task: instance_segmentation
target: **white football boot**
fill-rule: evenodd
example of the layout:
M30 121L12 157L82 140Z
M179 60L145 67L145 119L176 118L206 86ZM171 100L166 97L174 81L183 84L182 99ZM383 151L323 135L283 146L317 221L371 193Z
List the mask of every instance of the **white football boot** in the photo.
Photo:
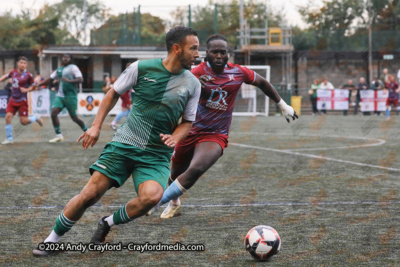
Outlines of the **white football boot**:
M178 199L178 204L173 204L171 200L168 205L161 215L160 214L160 218L164 219L168 219L174 217L174 215L179 209L181 205L181 202L179 198Z

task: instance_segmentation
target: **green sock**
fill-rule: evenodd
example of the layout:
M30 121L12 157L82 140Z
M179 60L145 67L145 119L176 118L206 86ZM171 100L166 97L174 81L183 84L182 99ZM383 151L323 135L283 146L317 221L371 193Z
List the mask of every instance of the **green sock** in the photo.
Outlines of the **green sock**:
M88 129L85 124L84 124L82 128L81 128L85 133Z
M125 205L122 207L113 214L113 220L115 225L122 224L124 224L130 222L131 220L128 215L126 211L126 205Z
M55 133L57 134L61 134L61 130L59 124L58 126L54 126Z
M61 213L57 219L56 218L56 223L53 229L56 234L60 236L62 236L72 228L72 227L75 223L75 221L70 220L64 216L63 212L61 212Z

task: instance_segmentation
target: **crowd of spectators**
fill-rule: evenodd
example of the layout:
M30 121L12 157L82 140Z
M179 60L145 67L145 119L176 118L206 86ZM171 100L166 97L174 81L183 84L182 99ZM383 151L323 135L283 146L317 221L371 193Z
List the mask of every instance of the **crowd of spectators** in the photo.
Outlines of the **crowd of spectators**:
M350 91L349 96L349 106L354 106L354 115L357 115L359 110L361 100L360 93L361 90L366 90L370 89L375 90L388 90L389 96L386 105L386 116L389 120L391 106L393 105L397 111L399 94L400 90L399 84L396 81L394 75L389 74L388 69L384 68L381 77L376 77L369 83L367 83L364 77L360 77L357 85L353 84L353 81L350 79L344 84L339 89L345 89ZM324 89L331 90L335 89L334 85L330 82L324 76L321 80L315 79L312 84L308 93L309 93L311 102L313 115L316 115L320 113L326 113L325 107L320 110L317 109L317 89ZM380 111L374 111L375 115L380 115ZM370 115L370 112L363 112L363 115ZM347 115L348 111L344 110L343 115ZM400 81L400 69L397 76Z

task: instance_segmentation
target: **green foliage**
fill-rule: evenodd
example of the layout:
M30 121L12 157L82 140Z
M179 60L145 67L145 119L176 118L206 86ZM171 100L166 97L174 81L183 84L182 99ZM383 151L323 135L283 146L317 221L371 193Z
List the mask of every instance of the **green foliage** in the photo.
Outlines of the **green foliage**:
M9 12L0 17L0 49L6 49L10 50L39 48L40 46L68 44L79 44L79 41L82 37L83 7L83 0L65 0L52 6L44 5L39 11L37 16L33 16L29 11L22 11L21 14L13 15ZM93 1L88 3L88 25L99 23L106 15L106 11L103 5L98 1Z
M212 1L210 0L208 5L204 6L197 6L192 9L192 28L198 31L200 43L204 44L209 35L214 34L214 30L215 4L217 4L217 33L219 33L226 36L230 45L235 47L239 42L238 37L239 21L239 14L240 10L238 0L216 1ZM282 20L281 15L273 13L271 9L267 7L264 1L254 0L250 0L244 2L244 18L252 28L264 28L267 20L269 26L279 26ZM177 22L187 22L187 13L180 9L172 14L176 23Z
M110 45L114 44L119 45L125 45L138 44L138 15L136 11L135 13L120 14L117 16L111 16L108 21L96 30L92 31L92 45ZM165 22L160 18L144 12L141 16L141 45L160 45L164 44L165 34Z
M61 0L63 1L54 5L50 8L51 14L59 18L59 23L61 28L67 31L77 40L81 40L84 33L83 29L84 23L84 15L83 4L84 0ZM100 0L93 0L91 1L87 1L87 25L89 28L101 25L108 17L108 11L105 6Z
M325 0L322 7L314 8L310 2L308 5L299 7L298 9L304 20L309 26L306 30L297 29L293 31L294 35L293 42L296 49L327 50L366 50L368 46L368 34L369 20L372 19L373 50L386 50L394 49L400 40L395 31L400 28L398 24L400 17L400 5L398 1L390 0L370 0L371 6L368 5L369 1L353 0L333 0L329 1Z
M36 48L43 45L56 44L57 42L57 37L62 37L69 34L58 29L58 21L57 17L45 17L40 14L35 18L31 19L31 15L28 13L24 13L14 16L9 13L7 13L0 17L0 49L7 49L12 50Z

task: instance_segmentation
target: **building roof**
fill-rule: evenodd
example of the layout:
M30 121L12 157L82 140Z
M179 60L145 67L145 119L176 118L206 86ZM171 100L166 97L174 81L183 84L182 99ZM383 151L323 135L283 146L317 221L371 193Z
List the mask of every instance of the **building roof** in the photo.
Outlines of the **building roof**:
M160 47L156 46L51 46L47 48L42 50L42 55L51 54L58 55L66 53L69 53L73 55L118 55L122 58L148 58L167 57L167 51L165 46ZM204 57L206 48L201 46L199 49L200 57Z
M285 52L292 52L295 50L294 49L293 45L262 45L254 44L250 44L248 45L243 45L239 51L242 52L276 52L280 53Z

